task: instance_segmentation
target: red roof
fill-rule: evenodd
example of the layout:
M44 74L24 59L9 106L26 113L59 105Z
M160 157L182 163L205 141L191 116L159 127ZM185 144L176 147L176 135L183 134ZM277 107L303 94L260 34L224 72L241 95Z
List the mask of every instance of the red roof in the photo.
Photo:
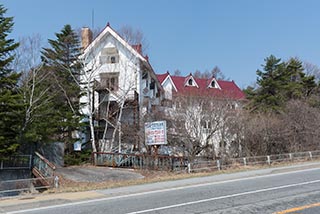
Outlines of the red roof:
M238 99L236 100L245 99L245 95L240 88L236 85L234 81L232 81L216 80L213 78L208 79L202 78L196 78L191 75L185 76L187 77L179 76L171 76L168 72L164 74L157 74L158 79L161 85L169 74L174 84L177 89L177 94L191 95L212 96L221 98ZM186 84L187 82L191 77L193 78L197 85L198 86L190 86ZM214 81L215 80L216 81L219 87L220 88L214 88L210 87L212 81Z
M168 75L169 73L168 72L164 74L158 74L156 75L160 83L162 84L165 79Z

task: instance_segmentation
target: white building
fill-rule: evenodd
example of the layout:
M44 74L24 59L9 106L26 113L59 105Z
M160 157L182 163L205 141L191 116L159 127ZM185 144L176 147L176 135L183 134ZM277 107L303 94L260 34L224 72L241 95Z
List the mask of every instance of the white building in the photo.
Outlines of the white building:
M172 133L177 136L174 140L181 140L184 147L189 148L189 152L203 155L206 150L213 151L217 157L222 153L227 152L235 136L231 132L228 126L229 122L236 119L237 114L245 100L245 95L239 87L232 81L218 80L214 77L208 78L195 78L192 74L185 76L174 76L167 73L157 75L158 79L163 87L165 92L163 102L166 114L172 121Z
M110 141L116 137L118 139L113 141L121 141L121 127L128 125L139 127L139 121L142 115L148 112L152 111L152 106L161 104L162 95L162 88L152 67L148 61L148 56L143 56L141 44L129 44L114 30L108 24L97 37L92 40L92 34L89 28L82 28L82 45L84 50L81 58L85 67L84 72L81 76L82 88L84 93L80 100L83 105L82 112L90 118L90 114L95 128L95 138L97 142L103 142Z

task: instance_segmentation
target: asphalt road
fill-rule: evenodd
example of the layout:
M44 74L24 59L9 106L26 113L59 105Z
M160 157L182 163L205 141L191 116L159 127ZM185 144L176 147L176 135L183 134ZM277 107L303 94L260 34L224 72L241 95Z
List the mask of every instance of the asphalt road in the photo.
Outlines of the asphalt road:
M314 213L320 213L320 169L318 165L311 168L283 168L275 170L270 169L253 171L200 178L189 179L180 181L167 182L129 187L107 190L100 190L99 193L106 196L100 198L88 200L35 207L18 211L14 211L8 212L8 214L19 213L33 213L37 214L42 213L50 214L63 213L91 213L100 214L105 213L112 214L155 213L159 214L166 213L188 213L192 214L209 213Z

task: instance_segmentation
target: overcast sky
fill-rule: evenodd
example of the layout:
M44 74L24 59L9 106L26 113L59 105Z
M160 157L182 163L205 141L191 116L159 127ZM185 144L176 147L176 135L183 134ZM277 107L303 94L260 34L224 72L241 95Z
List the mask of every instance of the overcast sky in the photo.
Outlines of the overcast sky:
M35 34L40 34L43 40L55 39L54 33L60 31L65 24L69 24L75 29L85 26L103 29L108 21L115 30L128 25L143 32L148 41L149 46L147 52L156 73L173 72L178 68L184 76L196 70L204 71L210 70L217 65L227 77L234 81L242 88L253 84L256 79L256 70L261 68L265 58L271 54L286 60L291 57L298 57L303 60L319 66L320 54L320 1L316 0L195 0L137 0L133 1L129 0L56 0L52 1L38 0L2 0L0 1L8 10L7 15L14 16L14 30L11 36L16 39Z

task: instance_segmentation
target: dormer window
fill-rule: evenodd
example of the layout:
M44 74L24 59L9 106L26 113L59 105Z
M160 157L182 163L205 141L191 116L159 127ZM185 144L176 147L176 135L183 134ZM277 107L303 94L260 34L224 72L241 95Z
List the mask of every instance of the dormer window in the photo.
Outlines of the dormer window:
M216 82L214 81L211 82L211 87L214 88L215 88L216 84Z
M212 81L211 83L211 87L214 88L215 88L216 84L215 85L215 81Z
M184 86L188 86L197 87L198 89L199 85L198 87L196 80L190 75L191 76L186 77L185 81Z
M206 87L210 88L214 88L221 89L219 85L215 79L212 79L212 80L208 86Z

